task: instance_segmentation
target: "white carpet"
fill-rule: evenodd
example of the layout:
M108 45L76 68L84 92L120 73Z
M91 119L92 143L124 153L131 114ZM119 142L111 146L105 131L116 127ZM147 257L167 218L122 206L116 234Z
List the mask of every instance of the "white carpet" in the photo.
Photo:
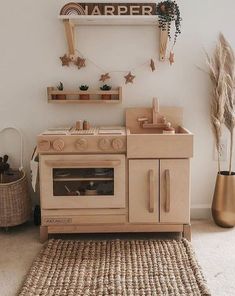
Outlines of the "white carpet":
M212 295L219 296L231 296L235 295L235 229L223 229L216 226L211 222L203 221L193 221L193 246L206 278ZM0 296L15 296L33 260L36 256L42 246L39 242L38 228L31 225L16 227L7 233L0 229ZM144 235L140 236L136 234L131 236L124 235L124 238L144 238ZM95 239L96 237L88 235L84 236L76 237L81 238ZM163 235L154 235L154 238L160 237L164 239ZM107 238L107 236L98 236L98 238ZM119 236L110 236L110 238L121 237Z
M215 225L211 222L204 223L200 222L194 222L193 227L193 246L200 264L202 268L212 294L216 296L235 296L235 228L231 229L224 229L219 227Z

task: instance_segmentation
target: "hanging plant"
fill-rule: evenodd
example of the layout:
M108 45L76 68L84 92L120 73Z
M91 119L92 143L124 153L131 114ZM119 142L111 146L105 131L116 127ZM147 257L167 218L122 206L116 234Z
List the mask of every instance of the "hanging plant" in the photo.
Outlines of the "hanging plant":
M175 44L178 37L181 33L181 22L182 20L178 4L174 1L168 0L164 1L162 1L158 3L156 12L158 16L159 20L159 28L160 28L164 31L168 30L168 36L171 41L171 27L173 21L175 25L174 41L174 45Z

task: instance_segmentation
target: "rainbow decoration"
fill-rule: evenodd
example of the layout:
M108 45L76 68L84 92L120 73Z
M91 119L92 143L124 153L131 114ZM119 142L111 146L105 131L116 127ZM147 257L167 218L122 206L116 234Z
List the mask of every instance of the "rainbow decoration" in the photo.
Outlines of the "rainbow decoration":
M72 2L70 3L69 3L63 6L63 7L60 12L60 15L85 15L85 11L83 7L80 4Z

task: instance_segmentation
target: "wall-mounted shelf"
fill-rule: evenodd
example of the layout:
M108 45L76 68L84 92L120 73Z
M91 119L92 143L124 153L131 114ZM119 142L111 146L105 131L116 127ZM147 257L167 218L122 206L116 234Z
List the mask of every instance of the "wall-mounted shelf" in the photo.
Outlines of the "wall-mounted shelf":
M100 104L120 104L122 101L122 88L120 87L117 89L106 91L98 90L76 91L71 91L63 90L65 91L60 91L53 87L48 87L47 90L48 99L48 103L52 103L67 104L71 103L86 104L93 104L91 103ZM91 99L82 100L80 99L80 95L89 95ZM59 95L65 95L67 99L59 99L55 97ZM107 95L111 97L111 99L102 99L102 95Z
M80 26L93 26L91 25L100 26L108 26L112 25L117 26L125 25L132 26L154 26L158 27L158 21L157 16L153 15L60 15L59 19L63 21L64 23L69 53L70 56L74 56L76 51L75 48L75 27ZM168 40L168 35L167 30L163 31L160 28L160 60L164 62L165 58Z
M157 16L149 15L96 15L67 15L63 16L59 16L59 19L64 20L68 20L70 21L72 25L79 26L86 25L84 26L91 25L101 26L104 25L114 25L118 26L122 25L126 26L127 25L134 26L138 25L142 26L146 25L149 26L158 25L158 21Z

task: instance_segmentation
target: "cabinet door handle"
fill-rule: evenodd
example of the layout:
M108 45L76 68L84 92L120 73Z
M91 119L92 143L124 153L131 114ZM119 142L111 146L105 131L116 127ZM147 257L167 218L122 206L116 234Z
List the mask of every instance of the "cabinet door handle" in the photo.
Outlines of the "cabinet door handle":
M154 180L155 182L154 177L154 170L152 169L150 170L149 171L149 212L152 213L154 212L155 205L154 200L154 185L155 187Z
M168 169L166 170L165 171L166 187L166 195L165 206L165 210L166 212L170 212L170 170Z
M83 160L85 161L79 160L81 161L75 160L45 160L45 164L49 166L57 168L58 167L74 167L85 168L89 167L94 168L105 167L103 168L110 167L115 167L120 165L122 161L118 160L103 160L99 161L93 160Z

